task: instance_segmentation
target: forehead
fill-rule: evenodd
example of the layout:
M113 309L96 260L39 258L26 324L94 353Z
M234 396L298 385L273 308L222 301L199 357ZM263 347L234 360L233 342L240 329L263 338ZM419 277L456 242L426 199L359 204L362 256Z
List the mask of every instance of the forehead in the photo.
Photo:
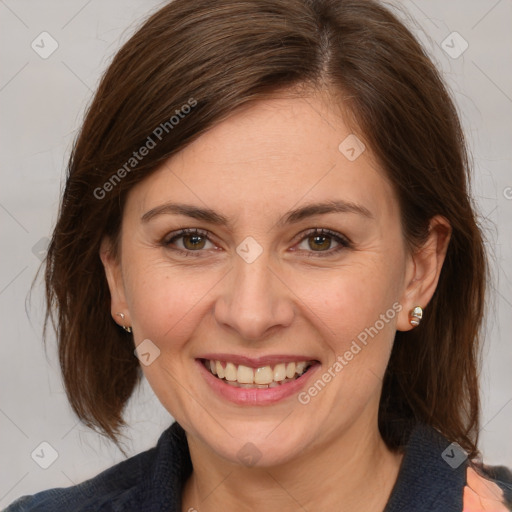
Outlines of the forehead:
M245 213L248 217L272 212L281 213L305 203L340 199L364 205L377 216L396 214L396 202L391 185L376 164L370 148L362 143L363 136L352 133L334 106L324 97L311 96L307 97L278 97L246 105L212 128L171 158L154 173L136 186L131 192L129 200L139 218L149 209L171 200L189 203L223 212L227 216L237 219Z

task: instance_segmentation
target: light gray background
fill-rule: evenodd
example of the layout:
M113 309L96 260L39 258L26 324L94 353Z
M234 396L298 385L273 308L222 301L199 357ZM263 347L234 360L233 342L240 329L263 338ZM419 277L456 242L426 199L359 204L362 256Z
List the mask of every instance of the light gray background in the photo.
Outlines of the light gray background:
M0 0L0 52L1 166L0 217L1 226L0 309L2 331L0 393L0 507L4 507L19 496L54 487L66 487L91 477L124 458L117 448L80 424L72 413L62 387L53 336L50 340L47 360L41 339L42 311L42 286L37 284L30 309L26 302L27 294L55 219L66 161L74 137L92 93L116 49L133 33L139 22L162 3L151 0L39 0ZM512 465L512 352L510 342L512 327L512 175L511 171L512 57L512 0L420 0L400 2L410 14L413 29L442 71L457 101L474 160L474 191L486 228L495 276L495 292L491 300L482 382L483 414L481 446L486 463ZM161 432L173 421L145 383L130 403L127 413L130 456L154 445ZM43 60L30 45L44 30L58 42L58 50ZM456 30L470 46L459 58L451 58L442 48L442 42ZM48 469L42 469L30 455L45 440L57 451L58 457Z

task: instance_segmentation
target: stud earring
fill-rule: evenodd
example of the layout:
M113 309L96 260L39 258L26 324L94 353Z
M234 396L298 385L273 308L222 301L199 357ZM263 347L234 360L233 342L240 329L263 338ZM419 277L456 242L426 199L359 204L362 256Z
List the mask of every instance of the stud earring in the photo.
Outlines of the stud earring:
M130 333L132 332L132 328L128 326L121 326L126 332ZM123 321L124 321L125 317L124 313L115 313L119 316L120 316Z
M422 319L423 315L423 311L422 307L418 306L417 306L410 310L409 315L409 321L411 325L415 327L419 325Z

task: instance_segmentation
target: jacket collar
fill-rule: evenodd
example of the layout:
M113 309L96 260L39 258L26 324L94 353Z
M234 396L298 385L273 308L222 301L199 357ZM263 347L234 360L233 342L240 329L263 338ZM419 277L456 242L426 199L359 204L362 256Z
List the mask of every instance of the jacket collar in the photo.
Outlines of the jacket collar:
M447 512L459 512L463 510L463 491L466 480L466 472L468 461L465 454L459 446L451 444L443 435L433 428L424 424L417 424L412 431L406 444L405 451L398 477L384 512Z
M414 427L404 448L405 452L398 477L384 512L461 512L463 504L463 491L468 463L460 449L452 445L445 437L432 427L423 424L419 424ZM181 511L181 500L182 488L192 471L192 465L185 430L175 421L161 436L156 447L154 461L141 482L139 497L141 506L148 512L173 511Z

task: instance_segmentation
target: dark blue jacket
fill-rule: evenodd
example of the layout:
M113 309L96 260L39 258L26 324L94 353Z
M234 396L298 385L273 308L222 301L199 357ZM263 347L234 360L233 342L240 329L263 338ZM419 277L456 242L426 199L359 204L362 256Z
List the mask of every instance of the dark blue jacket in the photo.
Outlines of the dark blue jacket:
M185 432L176 421L162 433L156 447L132 457L102 472L95 477L75 486L46 490L30 496L23 496L11 504L4 512L173 512L181 512L181 494L182 486L192 471L192 467ZM405 448L405 453L396 483L384 512L461 512L463 508L463 491L466 481L467 459L463 460L459 452L450 448L450 443L433 428L419 424L412 432ZM493 479L504 491L508 507L510 507L512 492L512 473L505 467L488 468Z

